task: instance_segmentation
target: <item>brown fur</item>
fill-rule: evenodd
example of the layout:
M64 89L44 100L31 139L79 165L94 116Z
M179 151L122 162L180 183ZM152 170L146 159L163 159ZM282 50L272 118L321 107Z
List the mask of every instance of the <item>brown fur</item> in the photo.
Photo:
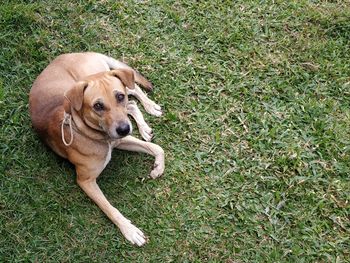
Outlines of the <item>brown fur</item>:
M97 185L96 180L110 159L111 147L122 149L147 153L155 156L155 167L150 174L153 179L159 176L164 172L164 153L161 147L149 142L145 142L132 137L118 134L118 129L123 125L131 125L128 115L128 91L135 89L135 81L141 81L146 87L151 87L150 82L129 67L118 68L110 71L101 54L93 53L76 53L62 55L55 59L36 79L31 89L29 102L32 121L34 127L47 144L59 155L67 159L75 165L78 184L85 192L119 228L125 237L131 242L138 245L142 245L147 241L142 232L137 228L116 209L107 200ZM152 102L138 89L133 93L140 98L152 109ZM67 124L63 124L65 111L72 117L71 127ZM62 124L64 140L68 141L73 138L72 144L68 146L63 143L61 131ZM133 104L133 114L146 125ZM98 102L102 103L105 110L96 110L94 105ZM122 101L116 100L116 94L126 95Z

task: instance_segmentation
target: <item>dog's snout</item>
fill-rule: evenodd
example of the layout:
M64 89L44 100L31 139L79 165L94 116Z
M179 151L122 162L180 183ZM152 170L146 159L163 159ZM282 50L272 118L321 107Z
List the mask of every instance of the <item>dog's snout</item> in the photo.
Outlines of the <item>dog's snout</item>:
M116 129L117 134L121 136L125 136L129 134L130 132L130 125L128 123L124 122L120 123L119 123L118 127Z

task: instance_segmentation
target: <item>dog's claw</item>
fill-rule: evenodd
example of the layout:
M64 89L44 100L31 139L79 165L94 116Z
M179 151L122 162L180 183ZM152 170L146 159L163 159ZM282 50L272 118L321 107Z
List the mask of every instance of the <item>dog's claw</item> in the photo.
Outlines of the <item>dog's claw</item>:
M153 136L153 134L143 134L142 136L145 141L150 142L152 140Z

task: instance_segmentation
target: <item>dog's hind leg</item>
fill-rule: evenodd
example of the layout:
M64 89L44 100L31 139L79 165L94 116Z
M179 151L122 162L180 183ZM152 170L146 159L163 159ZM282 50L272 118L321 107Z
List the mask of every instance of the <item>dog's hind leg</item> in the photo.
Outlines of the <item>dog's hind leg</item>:
M145 121L142 114L135 101L129 101L127 105L127 110L128 114L132 116L135 120L138 127L139 131L141 135L145 141L151 141L152 137L153 137L152 130Z
M158 117L162 115L162 111L160 106L153 101L148 98L147 96L141 89L136 83L134 89L131 89L127 88L127 91L128 95L131 95L137 98L141 103L147 112L150 114Z

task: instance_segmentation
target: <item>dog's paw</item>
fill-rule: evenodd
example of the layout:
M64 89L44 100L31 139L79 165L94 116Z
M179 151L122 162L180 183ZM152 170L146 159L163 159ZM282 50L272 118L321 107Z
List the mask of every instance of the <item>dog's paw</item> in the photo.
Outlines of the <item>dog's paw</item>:
M139 246L143 246L147 241L147 239L143 232L135 226L128 220L120 227L120 230L126 239L131 242L131 244Z
M146 125L141 126L137 127L139 128L139 131L143 139L148 142L151 141L152 137L153 137L153 133L151 128L146 124Z
M154 169L151 171L150 176L153 179L155 179L159 177L163 174L165 168L164 161L164 154L163 149L161 153L156 159L154 165Z
M160 117L162 114L161 106L152 101L149 101L148 103L144 105L145 110L150 114L156 116L156 117Z

